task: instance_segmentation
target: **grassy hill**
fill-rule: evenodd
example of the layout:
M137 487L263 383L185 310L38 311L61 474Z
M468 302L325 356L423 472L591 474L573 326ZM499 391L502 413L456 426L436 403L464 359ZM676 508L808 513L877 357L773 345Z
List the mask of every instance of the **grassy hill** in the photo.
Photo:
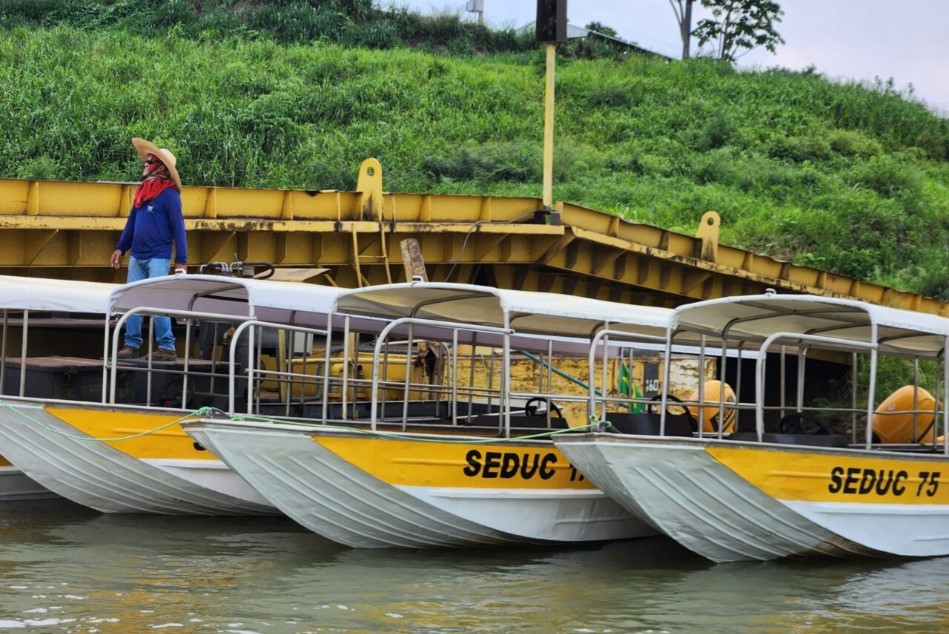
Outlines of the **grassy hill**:
M542 50L525 35L468 33L451 45L452 21L368 12L359 28L346 12L337 14L341 46L300 33L300 20L260 22L264 25L284 24L284 35L228 21L242 3L207 12L195 23L194 3L142 1L167 22L135 21L132 2L92 3L48 0L45 5L70 9L23 17L43 2L19 3L30 10L0 12L0 177L78 180L131 180L139 173L129 138L142 135L174 150L186 184L248 187L353 189L359 162L372 155L381 161L389 191L540 196L545 81ZM723 242L863 279L949 300L949 122L885 85L832 84L816 72L741 72L706 59L680 63L631 55L589 60L573 54L557 60L554 198L691 234L706 209L721 213ZM405 25L422 42L426 26L443 45L426 51L402 47ZM306 3L272 3L302 11ZM353 12L372 3L349 0Z

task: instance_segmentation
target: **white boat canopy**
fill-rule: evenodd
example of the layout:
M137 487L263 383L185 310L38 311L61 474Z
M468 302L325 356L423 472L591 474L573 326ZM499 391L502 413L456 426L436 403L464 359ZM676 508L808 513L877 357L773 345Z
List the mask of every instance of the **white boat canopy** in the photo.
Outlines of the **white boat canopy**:
M602 327L631 334L665 338L674 311L663 308L626 305L582 297L520 290L508 290L466 284L415 282L354 289L341 293L336 301L338 312L389 318L415 318L512 329L521 334L531 334L555 337L589 337Z
M940 316L875 305L854 300L806 295L779 295L770 294L722 298L689 304L675 309L672 330L709 335L714 337L760 343L776 332L831 337L847 341L878 344L880 351L887 354L907 356L937 357L944 355L949 337L949 319Z
M113 295L113 311L124 312L133 308L153 308L157 311L189 311L245 318L253 317L261 321L319 327L323 327L341 289L324 285L199 274L152 278L121 286Z
M0 276L0 309L14 310L49 311L77 313L92 313L104 315L109 312L111 294L122 285L115 284L30 277L8 276Z

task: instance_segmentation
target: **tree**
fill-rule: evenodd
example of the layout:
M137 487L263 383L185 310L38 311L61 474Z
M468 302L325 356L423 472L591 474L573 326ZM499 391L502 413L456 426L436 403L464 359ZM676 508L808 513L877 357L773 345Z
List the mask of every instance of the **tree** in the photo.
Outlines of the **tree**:
M669 0L679 25L680 37L682 41L682 60L690 59L691 26L692 18L692 6L695 0Z
M718 58L732 63L736 61L738 49L751 49L762 46L773 53L776 46L785 42L774 28L783 14L779 4L772 0L700 0L704 7L711 10L712 19L703 19L691 34L697 37L700 48L710 42L715 44Z

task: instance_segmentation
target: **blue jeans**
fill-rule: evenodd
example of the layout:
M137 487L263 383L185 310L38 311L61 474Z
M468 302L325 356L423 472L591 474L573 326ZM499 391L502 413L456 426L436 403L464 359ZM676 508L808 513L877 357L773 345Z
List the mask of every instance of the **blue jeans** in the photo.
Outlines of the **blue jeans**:
M153 258L148 260L140 260L130 257L127 281L131 283L150 278L169 275L170 265L170 259ZM152 321L159 350L175 350L175 340L172 330L170 317L154 317ZM136 315L128 318L125 325L125 345L139 350L143 344L142 331L142 316Z

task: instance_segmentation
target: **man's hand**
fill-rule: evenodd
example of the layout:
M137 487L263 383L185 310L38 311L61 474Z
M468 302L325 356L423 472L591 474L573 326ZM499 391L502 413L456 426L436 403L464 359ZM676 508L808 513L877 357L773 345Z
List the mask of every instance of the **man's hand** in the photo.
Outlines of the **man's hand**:
M186 267L182 266L183 265L179 265L175 267L175 271L174 272L175 276L185 275L187 272Z
M120 263L122 252L116 249L111 256L111 262L112 268L117 269L120 267Z

